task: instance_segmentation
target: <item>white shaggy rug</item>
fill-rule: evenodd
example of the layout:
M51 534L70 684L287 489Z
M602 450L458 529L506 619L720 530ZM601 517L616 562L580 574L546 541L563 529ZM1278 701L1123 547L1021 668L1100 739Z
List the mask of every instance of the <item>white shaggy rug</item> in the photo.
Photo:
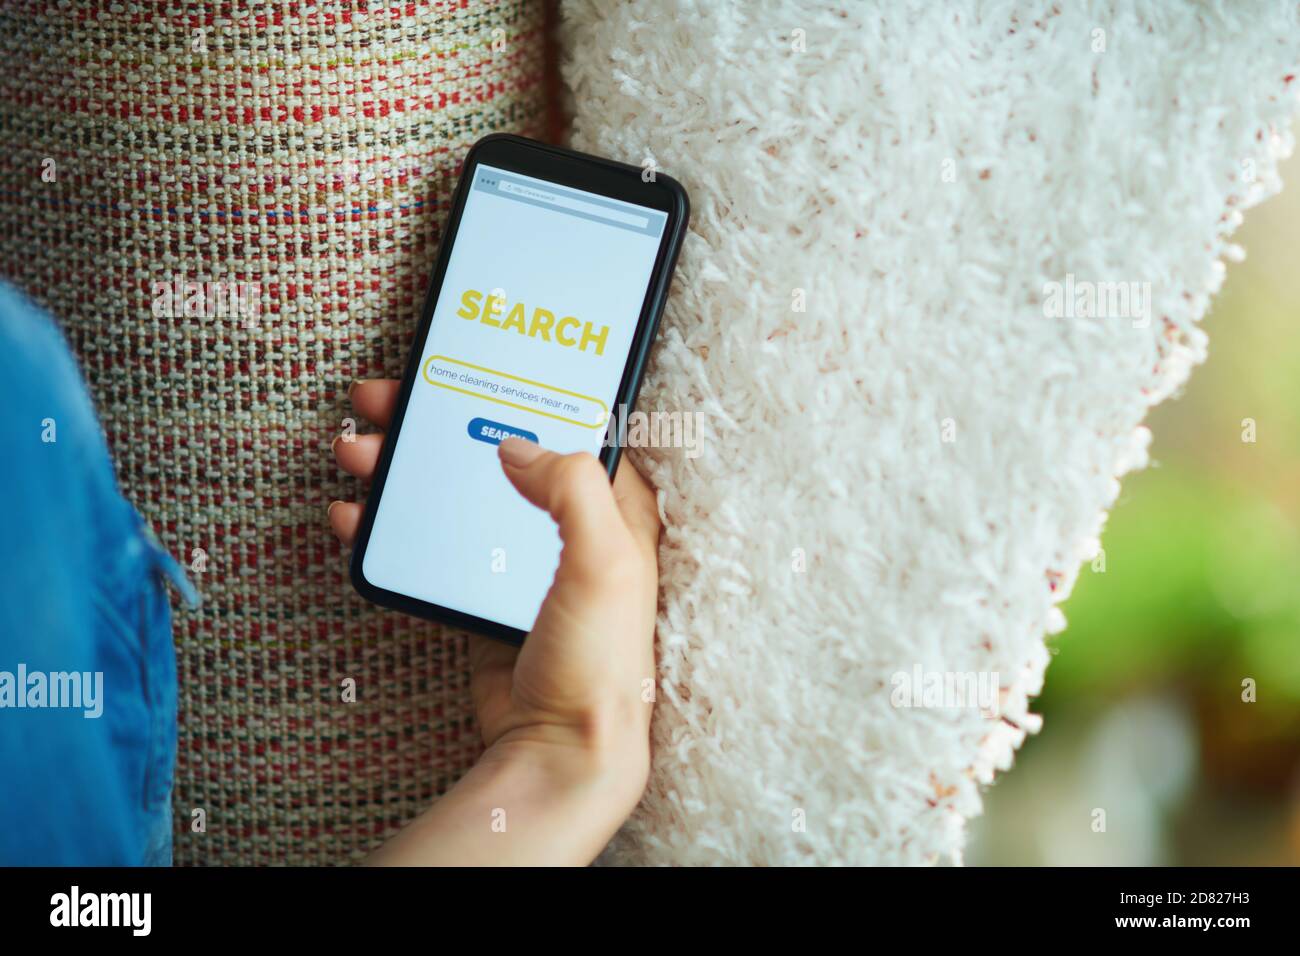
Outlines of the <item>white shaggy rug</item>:
M665 520L653 782L641 808L603 857L613 863L915 863L960 859L965 821L981 810L981 791L1038 722L1029 709L1050 657L1044 639L1066 626L1058 606L1094 549L1121 475L1146 463L1145 413L1177 388L1207 351L1199 323L1223 277L1240 211L1279 189L1274 165L1292 146L1300 40L1296 3L749 2L642 0L625 4L566 2L563 11L576 147L658 167L685 182L693 200L693 222L640 408L705 413L708 433L698 458L668 447L633 454L659 489ZM911 680L965 674L999 677L995 715L939 697L897 707Z

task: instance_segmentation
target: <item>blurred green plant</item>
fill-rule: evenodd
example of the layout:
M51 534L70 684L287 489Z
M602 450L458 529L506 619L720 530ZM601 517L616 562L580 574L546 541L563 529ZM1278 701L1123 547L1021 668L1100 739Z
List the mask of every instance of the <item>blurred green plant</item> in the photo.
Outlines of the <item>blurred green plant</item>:
M986 794L986 815L975 823L970 858L972 863L1131 862L1133 836L1149 836L1147 863L1300 863L1300 272L1294 259L1300 233L1300 154L1281 169L1289 189L1249 213L1236 240L1249 251L1245 262L1233 264L1204 324L1210 335L1210 357L1194 374L1185 392L1150 415L1152 467L1129 477L1102 533L1105 571L1085 565L1063 609L1069 626L1049 642L1054 656L1035 709L1044 715L1044 729L1026 743L1014 771ZM1121 795L1112 788L1133 752L1160 735L1136 718L1146 711L1185 721L1195 745L1194 771L1181 793L1155 804L1143 797L1140 776L1128 781ZM1087 812L1104 796L1118 815L1114 840L1088 830ZM1134 738L1129 744L1112 732L1117 716ZM1158 815L1139 825L1142 806Z
M1084 695L1166 683L1176 676L1210 686L1240 686L1241 679L1254 678L1261 694L1284 698L1300 708L1300 539L1291 517L1273 503L1213 476L1165 466L1128 477L1122 497L1102 536L1106 570L1101 574L1085 564L1073 593L1064 606L1069 628L1054 642L1056 652L1039 705L1045 711Z

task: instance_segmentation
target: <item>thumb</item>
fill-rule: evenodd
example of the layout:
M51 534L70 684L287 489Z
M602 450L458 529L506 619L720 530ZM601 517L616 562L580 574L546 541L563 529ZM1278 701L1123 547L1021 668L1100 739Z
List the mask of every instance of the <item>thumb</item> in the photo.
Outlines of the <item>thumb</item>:
M626 527L616 501L608 474L595 457L585 453L562 455L545 450L535 443L513 436L500 443L499 454L507 478L528 501L549 513L556 522L565 550L565 561L574 563L576 570L589 570L599 573L604 562L622 542L619 532L626 536Z

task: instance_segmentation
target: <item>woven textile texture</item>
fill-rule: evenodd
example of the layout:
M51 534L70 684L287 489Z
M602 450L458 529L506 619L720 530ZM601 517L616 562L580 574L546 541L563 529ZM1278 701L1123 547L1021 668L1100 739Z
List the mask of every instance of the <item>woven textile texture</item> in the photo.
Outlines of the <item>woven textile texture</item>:
M959 857L967 819L980 812L981 791L1039 722L1030 709L1050 656L1044 636L1065 626L1060 603L1097 540L1122 474L1146 463L1145 413L1179 386L1207 349L1199 322L1236 249L1229 239L1242 210L1279 189L1275 160L1292 148L1300 41L1296 3L902 1L880 4L795 0L726 4L689 0L641 0L619 5L570 0L561 7L566 79L574 97L574 146L640 164L648 158L690 190L693 215L641 409L704 413L708 425L698 458L668 447L633 455L659 490L667 524L660 554L659 687L650 791L605 858L638 863L914 863ZM929 691L963 675L995 683L987 710Z
M180 864L340 863L355 859L425 806L474 761L480 746L469 699L464 637L361 602L346 580L345 560L324 519L327 501L359 495L333 464L329 442L348 426L345 392L353 378L398 374L405 359L460 158L475 139L498 129L546 137L543 10L538 3L470 2L387 5L342 2L111 4L5 3L0 13L0 269L51 310L66 328L93 391L125 491L198 584L204 604L175 618L181 691L176 858Z

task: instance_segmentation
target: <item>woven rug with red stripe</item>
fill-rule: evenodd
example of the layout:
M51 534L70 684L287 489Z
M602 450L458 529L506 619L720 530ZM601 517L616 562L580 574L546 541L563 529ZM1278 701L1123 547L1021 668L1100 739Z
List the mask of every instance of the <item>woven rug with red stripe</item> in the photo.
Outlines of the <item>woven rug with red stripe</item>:
M548 130L544 10L539 4L508 0L496 3L175 3L160 5L14 3L0 11L0 119L7 148L0 153L0 269L56 315L72 341L97 403L125 492L187 569L204 597L201 607L176 611L181 703L176 792L176 862L183 864L344 863L358 858L444 791L477 756L464 636L366 605L346 581L346 561L324 518L329 500L361 496L328 454L331 440L349 426L346 390L353 379L398 375L406 357L460 159L473 140L498 129L544 138Z

